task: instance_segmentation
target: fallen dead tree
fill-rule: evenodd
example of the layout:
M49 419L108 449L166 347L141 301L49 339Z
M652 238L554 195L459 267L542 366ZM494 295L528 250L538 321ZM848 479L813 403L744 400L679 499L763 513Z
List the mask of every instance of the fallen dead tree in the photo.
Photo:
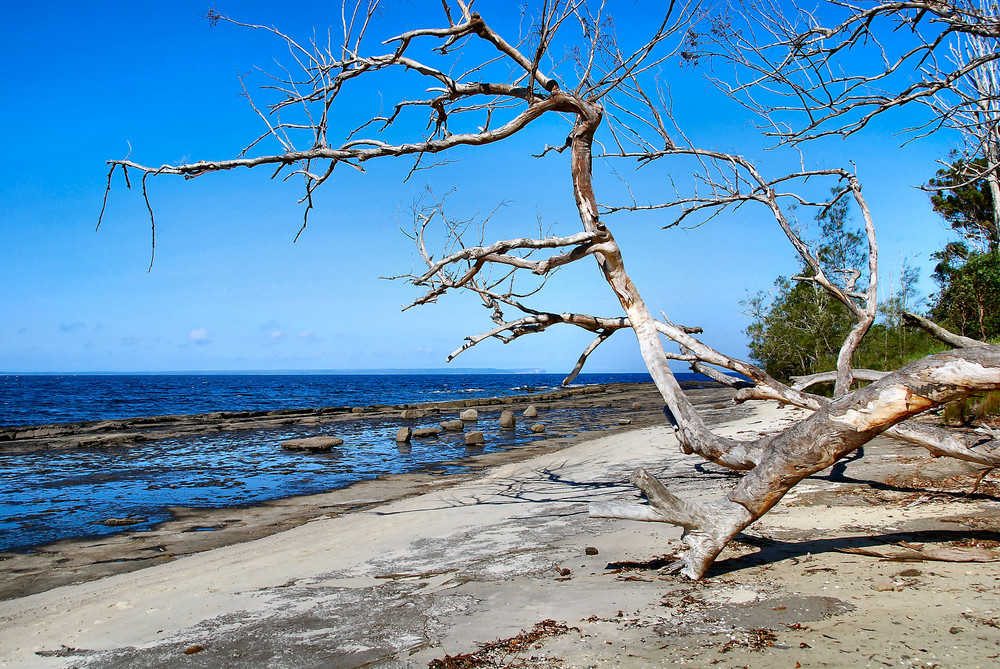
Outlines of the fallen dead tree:
M486 220L457 220L447 215L446 198L428 195L414 206L412 237L425 268L400 277L425 291L410 306L430 303L457 289L477 295L496 326L467 340L449 359L486 340L510 341L560 325L576 326L594 334L569 377L575 376L595 350L619 331L630 332L662 397L682 451L745 473L733 491L709 504L696 505L677 497L646 471L636 470L631 480L645 495L646 503L620 502L592 506L592 515L679 525L689 550L677 568L688 577L700 578L730 539L768 511L799 481L837 462L882 433L932 451L991 466L1000 464L992 440L971 441L909 419L944 403L982 391L1000 389L1000 346L976 345L925 358L888 374L868 375L853 370L852 357L875 319L878 278L877 230L856 174L841 168L802 169L770 179L745 157L689 145L675 125L657 83L657 70L670 59L684 55L698 11L694 4L672 3L641 39L616 35L605 3L547 2L532 10L528 34L508 39L464 0L442 1L436 26L409 30L372 45L367 34L381 25L375 0L344 7L342 38L336 46L304 45L273 28L242 24L213 12L208 18L269 32L290 49L300 71L275 75L263 94L275 96L265 105L250 100L267 129L234 158L152 167L129 159L109 161L108 192L119 170L130 186L137 173L153 225L147 178L172 174L188 178L240 168L270 168L275 176L302 178L305 228L317 189L345 168L363 170L370 162L388 158L413 160L409 177L453 152L513 141L544 119L558 139L540 153L566 172L580 220L580 231L567 235L511 236L487 243ZM843 304L856 321L839 351L833 400L806 393L807 385L787 386L754 365L717 351L695 336L701 332L653 315L629 272L611 226L613 218L655 209L680 211L675 221L746 205L765 207L810 271L801 277ZM723 381L741 384L738 401L769 399L808 408L812 415L782 432L743 442L713 434L682 391L669 366L669 361L685 361ZM827 268L789 220L789 205L824 210L849 197L864 216L867 268ZM594 189L594 162L635 166L674 161L695 166L701 188L650 204L603 204ZM605 316L541 309L529 304L557 269L580 261L595 263L622 312ZM376 90L394 102L351 129L337 123L341 91L386 72L416 80L416 84ZM795 191L807 182L826 181L834 188L829 198L813 200ZM733 381L708 366L743 374L751 383ZM266 139L278 150L254 152ZM872 379L870 385L851 391L857 379Z

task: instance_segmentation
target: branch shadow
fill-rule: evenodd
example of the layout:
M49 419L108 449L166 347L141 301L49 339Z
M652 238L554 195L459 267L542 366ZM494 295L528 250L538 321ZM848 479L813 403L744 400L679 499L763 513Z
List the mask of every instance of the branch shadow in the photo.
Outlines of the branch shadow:
M751 568L786 560L795 560L826 553L839 552L849 548L872 548L904 542L911 543L941 543L970 539L1000 542L1000 531L969 530L922 530L871 535L858 535L811 539L791 542L740 534L735 538L739 541L757 547L759 551L740 556L723 559L714 563L705 576L721 576ZM808 571L808 563L802 565ZM923 562L936 562L927 560Z

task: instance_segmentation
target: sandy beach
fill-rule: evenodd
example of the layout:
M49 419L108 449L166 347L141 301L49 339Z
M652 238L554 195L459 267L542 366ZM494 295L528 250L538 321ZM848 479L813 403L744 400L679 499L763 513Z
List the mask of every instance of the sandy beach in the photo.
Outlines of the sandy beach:
M0 602L0 667L360 667L643 667L997 666L1000 655L1000 567L999 563L897 562L843 550L892 546L899 542L996 547L998 487L988 479L975 494L969 494L978 471L962 463L940 460L881 439L866 447L865 456L803 482L779 506L732 543L704 580L694 583L655 571L678 546L679 529L662 525L589 518L587 502L639 496L626 480L634 466L647 467L685 498L712 498L732 486L734 474L679 452L669 427L627 425L598 437L569 443L540 441L510 461L495 460L459 477L401 477L402 493L385 502L363 485L340 491L334 511L317 504L309 518L268 535L205 550L129 572L57 587ZM718 415L720 433L748 436L770 430L801 414L769 403Z

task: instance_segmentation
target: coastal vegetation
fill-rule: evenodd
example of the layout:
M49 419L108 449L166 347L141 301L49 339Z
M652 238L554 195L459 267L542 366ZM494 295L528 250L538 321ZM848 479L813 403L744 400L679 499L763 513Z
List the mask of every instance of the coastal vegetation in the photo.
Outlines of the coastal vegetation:
M816 14L769 2L734 3L722 8L673 1L642 30L616 31L614 3L546 1L523 10L523 27L474 11L470 1L443 0L422 26L384 35L377 1L345 5L337 33L305 43L274 28L242 23L211 10L209 20L270 33L292 56L258 93L246 95L264 123L263 133L233 157L157 166L126 159L109 161L108 191L118 174L140 187L153 223L149 177L180 176L189 179L238 168L263 168L275 177L302 179L305 227L318 189L346 169L364 171L387 158L411 160L407 180L453 155L509 144L540 155L551 169L565 173L582 228L575 234L518 236L514 222L457 219L447 213L447 198L430 195L414 207L412 236L422 268L400 277L423 291L411 306L431 303L456 290L470 293L487 308L494 326L472 337L450 357L490 339L507 342L563 324L592 332L571 378L602 343L623 330L634 335L682 451L745 473L729 493L707 504L682 500L650 472L639 468L630 477L647 500L592 503L594 516L670 523L682 527L688 551L672 568L699 579L731 539L771 509L797 482L832 465L883 434L930 451L991 467L1000 465L994 437L954 432L912 419L932 409L1000 386L1000 348L976 338L989 336L989 263L959 249L942 260L941 277L965 299L958 313L930 312L959 330L957 334L910 311L912 275L880 306L877 228L856 170L809 155L823 137L863 135L873 120L922 104L931 116L912 133L951 132L963 138L962 168L940 194L986 180L996 218L998 156L997 75L1000 21L994 4L971 1L828 3ZM757 307L763 317L792 322L800 316L816 342L806 351L790 331L777 347L815 374L787 385L765 368L720 352L699 338L700 327L679 325L647 305L612 231L617 223L647 210L675 212L673 224L704 223L726 211L756 207L767 213L801 259L801 272L779 286L786 299ZM704 68L709 81L740 103L765 138L794 155L784 168L759 164L744 154L691 143L676 112L692 99L669 100L666 66L677 61ZM721 436L708 427L671 372L669 361L682 361L726 384L740 384L737 401L774 400L808 409L811 415L783 431L746 440ZM550 310L536 306L553 271L580 262L595 263L619 310L607 315ZM616 199L603 177L641 169L664 171L660 187ZM957 348L905 363L915 336L900 329L904 318L914 319L927 332ZM861 368L866 342L882 337L881 371ZM343 94L368 83L376 106L358 118L356 100ZM805 211L821 226L819 240L808 240L795 221ZM805 392L814 383L833 380L831 398ZM861 218L861 230L849 229L848 202ZM487 222L503 226L504 232L488 239ZM749 384L722 373L720 369L744 375Z

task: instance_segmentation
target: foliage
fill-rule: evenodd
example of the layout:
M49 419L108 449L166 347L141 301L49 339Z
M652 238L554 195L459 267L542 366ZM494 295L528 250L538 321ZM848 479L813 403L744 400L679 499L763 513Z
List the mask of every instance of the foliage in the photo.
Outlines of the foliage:
M1000 233L997 228L988 180L980 176L987 167L984 158L968 162L953 157L953 164L948 168L939 170L936 176L928 181L927 188L934 191L930 199L934 211L941 215L962 238L977 248L995 251L1000 243Z
M934 278L940 285L940 291L931 312L932 317L946 327L960 334L982 340L989 340L1000 336L1000 251L972 252L963 243L951 243L943 250L933 255L939 262L934 271Z
M752 321L745 331L749 338L750 357L774 377L786 380L793 376L806 375L835 369L841 344L854 324L854 319L845 306L811 283L778 277L771 295L761 292L748 298L743 304ZM891 370L913 360L944 349L936 340L921 331L912 332L903 326L902 312L917 308L921 302L916 288L919 270L903 261L899 289L878 307L882 318L873 325L855 354L854 365L863 368ZM865 238L859 230L850 228L848 202L843 199L816 217L819 238L815 245L822 266L842 287L852 274L849 270L859 267L867 259L863 249Z
M982 159L967 163L958 158L949 169L939 170L936 177L929 181L928 188L939 189L931 198L932 207L949 223L961 239L950 243L930 257L938 262L932 275L940 288L930 315L945 327L965 336L986 340L1000 337L1000 242L988 180L982 176L986 166Z

